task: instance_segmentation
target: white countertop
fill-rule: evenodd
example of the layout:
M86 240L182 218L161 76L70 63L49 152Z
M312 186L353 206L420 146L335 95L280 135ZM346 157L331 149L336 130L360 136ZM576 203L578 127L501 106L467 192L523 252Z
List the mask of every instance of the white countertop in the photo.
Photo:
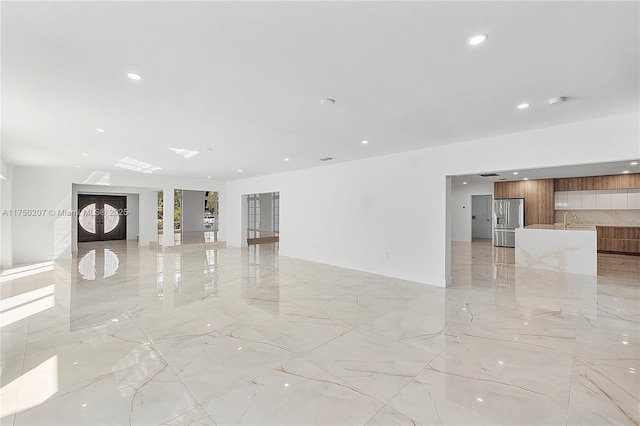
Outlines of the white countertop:
M534 230L550 230L573 231L591 231L596 232L596 226L590 225L569 225L565 230L562 224L535 224L524 227L525 230L529 229Z

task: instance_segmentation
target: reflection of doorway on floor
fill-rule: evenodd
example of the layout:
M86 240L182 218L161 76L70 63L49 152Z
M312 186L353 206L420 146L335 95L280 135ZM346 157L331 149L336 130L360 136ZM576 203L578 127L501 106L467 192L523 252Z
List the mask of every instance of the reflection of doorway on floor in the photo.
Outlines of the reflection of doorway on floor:
M246 196L247 200L247 244L250 245L268 243L279 243L279 192L272 193L250 194Z
M487 239L492 239L492 214L491 216L492 199L492 195L472 195L472 240Z

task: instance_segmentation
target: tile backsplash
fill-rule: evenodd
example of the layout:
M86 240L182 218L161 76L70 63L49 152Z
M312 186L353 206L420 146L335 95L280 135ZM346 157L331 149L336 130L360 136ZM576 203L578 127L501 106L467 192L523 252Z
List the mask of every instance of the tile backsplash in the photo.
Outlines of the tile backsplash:
M582 224L632 226L640 226L640 210L635 209L631 210L575 210L578 218L576 221L571 215L568 218L569 223ZM566 210L555 210L555 223L562 223L564 214Z

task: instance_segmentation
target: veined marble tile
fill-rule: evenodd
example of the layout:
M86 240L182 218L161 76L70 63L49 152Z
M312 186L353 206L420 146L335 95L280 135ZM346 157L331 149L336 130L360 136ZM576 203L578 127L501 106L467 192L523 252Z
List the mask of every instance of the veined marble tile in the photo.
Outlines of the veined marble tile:
M111 330L108 325L101 330L95 330L69 333L68 330L58 330L47 336L39 336L38 340L28 342L24 363L23 373L32 369L49 359L56 357L56 364L57 386L61 389L71 388L80 383L89 382L97 377L102 377L118 370L132 368L137 365L144 366L145 362L154 365L163 361L142 333L130 323L121 326L115 325ZM61 342L57 343L58 338Z
M209 335L158 341L155 344L162 355L173 368L181 379L201 402L208 401L292 359L294 355L259 333L245 326L238 326L228 328Z
M388 306L386 310L382 308L382 304L378 304L378 312L364 306L360 303L359 296L355 295L341 295L329 301L316 309L318 312L359 325L366 323L380 316L379 311L387 311L393 309L393 306ZM373 305L370 302L369 306Z
M14 359L19 358L21 363L25 353L28 334L28 325L15 327L15 324L11 324L14 326L3 327L0 332L0 344L2 363L2 382L4 383L5 378L3 377L8 373L9 368L13 368L13 363L6 364L9 358Z
M362 326L373 333L393 339L400 343L409 345L422 350L434 357L438 354L455 335L454 331L448 330L449 326L441 314L445 310L440 306L431 305L434 311L421 313L407 308L395 308L389 312Z
M395 396L388 405L406 416L413 422L424 425L441 424L459 425L522 424L541 425L564 424L566 417L566 402L562 405L547 396L495 380L488 380L426 369Z
M637 358L633 360L615 360L611 364L604 360L599 362L589 361L588 364L581 362L576 362L573 369L567 424L571 425L640 424L639 393L639 387L640 363Z
M368 426L415 426L419 424L403 414L392 408L388 406L385 406L371 419L365 424Z
M165 419L175 417L198 404L189 391L168 366L154 351L144 351L134 350L113 365L112 370L101 375L69 386L59 382L61 374L68 378L70 374L58 369L60 357L64 363L66 357L55 356L50 359L57 360L51 367L38 373L38 380L29 382L35 385L39 384L40 388L21 389L17 399L18 412L15 416L15 425L45 424L52 425L93 424L158 424ZM40 394L48 390L43 384L52 381L52 395ZM40 365L51 365L45 362ZM39 403L34 405L34 400Z
M280 256L272 246L159 253L128 243L114 242L82 245L81 250L109 248L118 258L118 269L109 276L98 261L94 280L84 279L79 269L81 258L56 263L49 269L16 276L0 282L2 394L3 424L208 424L438 424L629 424L638 423L638 361L640 357L640 256L599 255L598 277L515 267L513 249L495 248L488 242L452 243L452 285L446 289Z
M342 335L355 328L355 325L342 320L325 315L318 312L299 307L289 311L279 318L270 320L254 326L257 331L287 350L294 352L302 352L310 350L328 342Z
M163 426L205 426L214 425L215 423L204 409L200 405L199 407L192 409L185 413L177 417L171 419L161 424Z
M383 407L380 402L303 359L298 359L272 370L220 397L203 405L206 410L217 424L314 425L363 424Z
M421 371L424 366L432 359L433 355L408 345L395 342L390 339L360 328L352 331L304 355L304 358L366 393L385 403Z
M613 289L610 287L603 286L602 290L598 292L597 299L597 311L594 319L598 320L604 324L606 320L626 322L627 326L636 328L640 327L640 311L637 306L640 306L640 285L636 288L623 288ZM621 325L619 322L616 327Z
M573 347L577 318L573 315L567 315L559 311L543 312L532 314L508 311L508 312L496 312L496 315L477 318L467 327L458 333L460 337L465 336L499 342L513 342L570 353Z
M635 332L627 330L615 331L583 328L578 330L575 343L569 415L569 424L613 424L640 423L640 330L636 328Z
M98 345L116 344L120 343L125 344L145 345L149 342L147 338L128 316L110 318L104 322L84 327L74 327L72 322L54 322L50 327L33 330L29 334L27 344L27 353L32 355L45 350L53 351L64 347L83 344L94 348Z
M195 302L183 305L175 306L159 304L132 310L131 315L137 326L154 342L169 339L187 338L200 335L205 335L235 323L234 319L202 302Z
M550 345L546 337L540 338L540 342L536 342L532 339L526 342L511 340L495 339L461 335L446 347L425 369L478 381L498 383L547 398L553 401L560 407L566 404L566 399L570 386L570 373L573 360L570 343L562 342Z

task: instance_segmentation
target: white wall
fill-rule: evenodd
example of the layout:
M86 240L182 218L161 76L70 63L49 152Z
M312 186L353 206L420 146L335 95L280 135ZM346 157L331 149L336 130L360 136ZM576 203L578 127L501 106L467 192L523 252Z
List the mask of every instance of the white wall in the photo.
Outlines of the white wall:
M147 191L141 191L139 194L139 246L142 247L148 246L151 241L158 241L157 217L158 205L157 207L158 191L152 190Z
M638 159L640 155L638 113L633 113L589 121L379 157L275 175L229 182L227 186L227 240L229 245L241 246L241 207L242 194L280 191L280 253L284 255L366 271L441 286L450 284L450 240L454 221L452 215L454 208L448 176L511 169L523 170L537 168ZM495 152L513 153L496 157Z
M123 188L136 188L136 194L144 193L145 204L144 215L140 214L138 233L144 224L144 240L148 243L151 232L156 232L156 207L151 208L151 192L161 188L172 193L173 189L210 190L217 190L224 194L225 182L202 179L195 179L125 172L105 172L72 168L43 168L14 166L12 184L12 208L53 210L56 214L26 218L14 218L11 225L14 263L23 263L70 258L73 246L77 240L75 236L75 216L58 216L57 210L71 210L77 208L77 198L73 184L78 184L78 188L85 188L81 185L100 185L107 192L111 191L109 187L121 192ZM221 218L220 227L220 240L225 241L226 224ZM164 209L170 212L172 217L173 209Z
M12 166L0 157L0 174L3 178L0 178L0 263L0 269L5 268L9 268L13 265L12 244L12 218L10 213L4 214L12 209Z
M203 191L193 191L183 190L182 193L183 200L182 209L182 229L187 232L200 231L204 231L204 195Z
M138 239L139 235L139 223L140 219L139 210L139 194L127 194L127 204L128 214L126 218L127 222L127 240L134 240Z
M493 195L493 182L482 182L480 183L470 183L466 185L458 184L452 186L451 195L451 237L452 241L472 242L472 195Z

